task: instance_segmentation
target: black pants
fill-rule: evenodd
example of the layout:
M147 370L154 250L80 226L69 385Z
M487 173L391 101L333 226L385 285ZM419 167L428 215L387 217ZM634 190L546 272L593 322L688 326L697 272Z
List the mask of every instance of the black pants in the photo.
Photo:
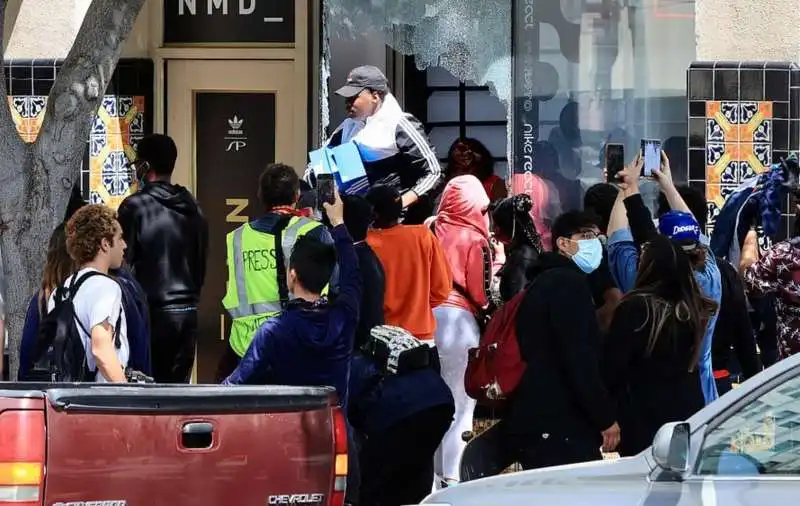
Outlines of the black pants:
M539 434L529 435L506 435L505 440L506 451L526 470L598 460L603 459L600 450L601 443L599 437L593 437L587 434L562 435L550 434L546 437Z
M451 425L454 412L453 405L444 405L428 409L406 418L385 431L365 438L360 453L361 489L359 505L364 506L397 506L418 503L431 492L433 481L433 456L443 437Z
M600 442L595 438L587 436L572 436L568 437L551 435L547 438L536 435L513 435L505 433L505 428L502 420L468 443L463 455L460 470L462 482L498 475L517 461L525 469L531 469L599 460L602 456L599 450Z
M196 347L198 318L196 309L190 308L170 310L156 309L150 309L151 328L151 356L154 380L158 383L170 383L177 384L190 382Z
M761 363L765 369L776 363L780 357L777 338L777 322L774 307L774 296L766 296L766 297L750 300L754 310L750 312L750 316L760 354Z

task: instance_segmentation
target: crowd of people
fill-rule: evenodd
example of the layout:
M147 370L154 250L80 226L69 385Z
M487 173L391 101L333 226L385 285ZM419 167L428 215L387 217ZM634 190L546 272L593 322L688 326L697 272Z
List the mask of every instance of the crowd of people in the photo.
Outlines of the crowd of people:
M489 151L473 138L455 141L442 174L426 138L392 100L384 77L370 68L355 69L339 93L348 100L352 121L333 135L392 145L372 161L381 171L364 195L334 193L332 200L323 202L311 173L306 183L286 164L269 164L257 181L263 216L227 234L228 283L223 305L233 320L227 353L220 360L216 378L224 385L251 384L327 385L334 387L350 425L349 504L386 506L417 503L434 488L456 486L462 478L462 456L476 417L487 415L500 421L482 437L491 442L504 465L491 464L495 472L513 462L529 469L601 459L603 451L632 456L648 447L661 424L686 418L762 368L749 314L753 298L777 292L777 332L772 336L781 358L800 349L799 289L793 274L800 264L800 240L781 242L762 255L750 230L738 265L713 255L707 244L705 198L690 188L675 186L666 154L653 176L662 191L655 221L640 194L640 156L612 181L588 189L581 209L568 209L553 219L543 220L530 194L508 196L505 183L492 173ZM42 355L43 323L62 299L72 301L91 381L126 382L140 373L162 383L188 383L196 344L197 305L204 282L209 228L190 192L170 180L177 156L174 142L164 135L143 138L132 167L142 188L123 203L118 212L74 198L64 222L52 234L40 291L32 296L21 347L19 380L29 379ZM513 323L523 372L517 385L489 410L467 392L464 376L493 316L512 300L519 301Z
M132 374L162 383L188 383L192 372L197 338L197 306L204 283L208 242L208 225L195 200L186 188L170 182L177 157L176 144L167 136L156 134L141 139L131 170L140 190L126 199L116 212L103 205L86 203L77 188L73 192L63 222L55 228L50 239L40 288L30 299L19 351L18 380L50 380L47 361L52 361L47 352L55 337L54 309L69 301L74 312L74 336L83 341L85 348L85 370L69 375L70 379L105 382L128 381Z

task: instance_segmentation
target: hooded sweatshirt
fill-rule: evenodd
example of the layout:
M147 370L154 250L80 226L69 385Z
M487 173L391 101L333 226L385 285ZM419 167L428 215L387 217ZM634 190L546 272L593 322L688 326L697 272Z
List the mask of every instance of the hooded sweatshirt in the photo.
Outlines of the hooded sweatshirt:
M267 320L258 330L248 350L237 368L223 383L228 385L245 384L273 384L299 386L334 386L338 394L340 405L346 408L347 400L349 365L352 355L356 327L359 317L362 288L358 261L351 238L343 224L334 228L332 232L340 269L340 290L334 302L329 302L323 298L314 303L298 299L291 301L286 309L276 317Z
M461 308L473 312L488 304L488 295L492 275L491 254L489 239L489 218L487 212L490 201L480 181L473 175L457 176L449 181L444 190L437 215L433 218L433 230L439 239L452 271L454 287L444 305Z
M177 306L197 306L205 279L208 242L208 224L194 198L186 188L166 182L158 181L146 184L143 190L125 199L119 208L118 215L127 245L126 258L136 278L144 289L151 309L164 309Z

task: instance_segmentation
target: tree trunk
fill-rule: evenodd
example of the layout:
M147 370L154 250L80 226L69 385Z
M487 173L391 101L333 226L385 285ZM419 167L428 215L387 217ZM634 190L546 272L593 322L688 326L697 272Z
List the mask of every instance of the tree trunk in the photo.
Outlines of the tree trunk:
M28 302L38 288L44 265L49 237L56 225L62 220L73 184L78 181L92 121L112 76L123 46L143 5L146 0L93 0L70 52L60 69L49 96L46 113L37 141L26 145L18 135L7 104L0 107L0 248L7 278L7 321L12 380L16 378L19 362L18 350ZM4 70L0 65L0 88L6 96ZM6 0L0 0L0 14L4 14Z

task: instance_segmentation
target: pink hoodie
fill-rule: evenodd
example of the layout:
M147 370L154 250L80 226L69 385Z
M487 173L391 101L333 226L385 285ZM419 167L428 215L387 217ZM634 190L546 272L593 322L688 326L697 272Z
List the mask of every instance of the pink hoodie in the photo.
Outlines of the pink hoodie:
M491 248L489 242L489 218L487 211L490 201L482 184L477 178L471 175L457 176L449 181L443 192L437 215L433 219L435 233L441 242L452 271L454 284L464 288L474 304L470 302L454 288L444 305L454 306L475 312L475 304L483 307L488 304L487 281L491 279Z

